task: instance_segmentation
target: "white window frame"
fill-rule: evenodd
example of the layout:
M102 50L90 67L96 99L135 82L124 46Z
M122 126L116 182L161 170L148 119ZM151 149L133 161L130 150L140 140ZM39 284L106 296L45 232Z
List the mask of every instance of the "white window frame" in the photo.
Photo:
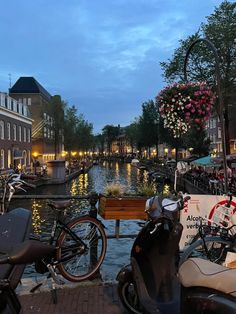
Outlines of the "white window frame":
M0 123L0 139L4 140L5 136L4 138L5 133L4 135L5 131L4 133L4 128L5 124L3 120L1 120Z

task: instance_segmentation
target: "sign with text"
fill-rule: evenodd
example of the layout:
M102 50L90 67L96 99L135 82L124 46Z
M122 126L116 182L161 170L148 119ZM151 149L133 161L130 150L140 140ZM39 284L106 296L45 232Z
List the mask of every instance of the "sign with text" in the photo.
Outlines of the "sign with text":
M180 243L180 250L183 250L185 246L187 246L191 240L195 235L197 233L198 229L199 222L201 218L205 218L204 224L217 224L223 226L229 226L236 222L236 219L233 223L232 220L236 218L236 204L236 199L234 196L230 206L231 207L226 206L229 198L227 196L211 195L197 195L193 194L195 195L190 195L191 199L185 204L184 208L181 212L180 221L184 227Z

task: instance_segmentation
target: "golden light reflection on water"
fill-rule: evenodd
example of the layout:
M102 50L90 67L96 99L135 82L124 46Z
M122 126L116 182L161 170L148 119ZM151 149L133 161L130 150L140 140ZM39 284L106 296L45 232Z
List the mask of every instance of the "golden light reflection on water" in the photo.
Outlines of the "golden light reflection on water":
M128 185L132 184L131 183L131 165L132 164L128 163L126 165L127 181Z
M40 203L35 200L33 200L32 209L32 224L33 232L38 235L42 233L41 227L42 223L41 215L40 214L42 206Z
M88 178L88 173L84 173L86 174L81 174L78 178L78 179L73 181L70 189L70 193L72 196L81 195L86 195L88 192L88 183L89 185Z
M115 173L118 180L120 176L120 167L118 162L116 162L115 167Z
M168 196L170 193L170 186L166 184L165 184L163 188L163 195L164 195Z

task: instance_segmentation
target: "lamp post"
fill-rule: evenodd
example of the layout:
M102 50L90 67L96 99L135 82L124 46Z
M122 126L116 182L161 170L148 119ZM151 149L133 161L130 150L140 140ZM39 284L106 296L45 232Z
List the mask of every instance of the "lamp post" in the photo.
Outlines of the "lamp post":
M38 154L39 153L35 152L33 154L33 160L34 174L35 175L37 174L37 170L36 172L37 168L37 160Z
M224 113L223 104L223 100L221 84L220 73L219 62L219 58L217 50L213 43L209 40L205 38L198 38L200 39L195 40L189 47L186 54L184 64L184 78L186 82L187 80L187 70L186 72L187 66L188 58L193 47L197 44L201 42L204 42L212 51L214 55L215 59L215 71L217 88L217 92L219 103L219 117L221 125L221 134L222 142L223 160L224 174L225 182L225 191L227 194L228 190L228 180L227 169L226 152L226 148L225 127Z

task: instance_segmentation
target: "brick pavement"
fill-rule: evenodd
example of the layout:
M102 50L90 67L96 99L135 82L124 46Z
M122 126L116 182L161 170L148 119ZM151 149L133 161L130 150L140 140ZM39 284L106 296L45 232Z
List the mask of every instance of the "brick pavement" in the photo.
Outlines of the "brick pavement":
M39 313L46 314L73 314L77 313L84 314L117 314L124 313L117 294L117 286L114 284L95 284L97 285L82 286L78 286L75 288L65 288L57 290L57 297L58 299L57 304L53 304L52 298L50 292L42 292L33 294L21 295L20 299L23 309L23 314L35 314Z

